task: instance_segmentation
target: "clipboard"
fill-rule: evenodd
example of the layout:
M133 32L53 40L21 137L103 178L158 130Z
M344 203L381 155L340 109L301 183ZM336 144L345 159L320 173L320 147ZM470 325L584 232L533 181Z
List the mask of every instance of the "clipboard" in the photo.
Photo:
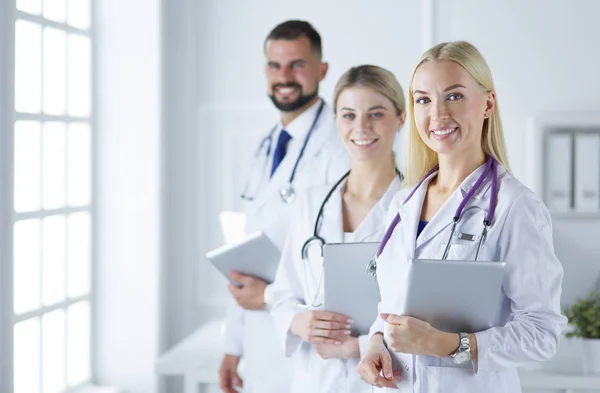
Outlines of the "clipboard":
M206 254L206 258L234 285L241 287L240 283L230 279L229 272L234 271L261 279L269 284L273 282L276 275L280 257L280 251L264 233L260 232L256 232L243 240L234 244L228 244L211 251Z
M479 332L499 325L502 321L497 320L504 297L502 286L504 278L505 262L488 261L429 260L425 259L410 261L406 292L403 305L399 311L402 315L410 316L428 322L436 329L450 333L469 332Z
M368 274L366 268L369 262L376 255L380 242L366 242L364 243L346 243L326 244L323 250L324 262L324 310L339 313L350 317L353 321L351 328L351 335L355 337L367 334L378 315L378 304L380 300L379 289L376 278Z

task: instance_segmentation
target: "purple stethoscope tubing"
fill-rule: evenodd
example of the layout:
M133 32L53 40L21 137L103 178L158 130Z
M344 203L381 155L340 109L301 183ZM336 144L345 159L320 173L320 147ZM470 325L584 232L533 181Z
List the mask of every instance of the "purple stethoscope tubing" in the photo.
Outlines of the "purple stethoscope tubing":
M467 204L481 186L491 170L491 194L489 207L483 222L483 228L476 252L475 260L477 260L483 240L486 238L488 229L492 222L497 201L498 176L497 171L497 161L488 155L484 170L468 193L464 197L458 207L454 215L452 229L443 255L441 260L446 260L447 258L452 238L455 232L456 227L461 218L462 212ZM376 277L377 260L385 248L400 220L400 214L397 213L385 233L375 258L368 263L367 268L367 272ZM440 168L437 165L429 171L412 190L403 203L403 205L407 203L427 178L428 178Z

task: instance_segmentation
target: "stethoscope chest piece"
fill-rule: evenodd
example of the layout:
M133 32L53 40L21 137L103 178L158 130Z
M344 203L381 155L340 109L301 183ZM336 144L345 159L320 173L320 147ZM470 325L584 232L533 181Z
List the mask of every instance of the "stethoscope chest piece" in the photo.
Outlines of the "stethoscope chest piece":
M377 258L376 256L371 260L370 260L366 268L367 273L372 276L375 277L377 276Z
M290 204L294 202L296 198L296 193L294 189L292 184L291 183L286 186L280 189L280 196L283 202L287 204Z

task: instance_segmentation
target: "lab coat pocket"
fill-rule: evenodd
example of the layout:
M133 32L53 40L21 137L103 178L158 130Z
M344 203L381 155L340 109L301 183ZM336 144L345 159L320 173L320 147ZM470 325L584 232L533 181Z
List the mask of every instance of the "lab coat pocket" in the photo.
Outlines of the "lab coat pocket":
M476 392L491 392L495 391L494 387L496 377L496 373L480 373L476 375L471 368L444 367L428 366L425 373L426 377L424 382L425 386L424 392L431 393L453 393Z
M447 260L467 260L474 259L475 254L477 246L477 244L451 244L448 251ZM442 259L444 253L446 248L446 244L439 246L438 253L439 259Z
M397 393L399 390L402 391L400 388L396 389L392 389L385 387L380 388L373 386L371 386L371 388L370 392L379 393L393 393L391 392ZM412 388L409 389L411 390L405 390L408 391L412 391Z

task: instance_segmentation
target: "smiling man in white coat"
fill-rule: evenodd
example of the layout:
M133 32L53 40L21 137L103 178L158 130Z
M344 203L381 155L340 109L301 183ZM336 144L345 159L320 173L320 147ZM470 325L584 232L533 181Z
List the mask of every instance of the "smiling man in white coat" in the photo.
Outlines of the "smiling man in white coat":
M286 21L273 29L265 40L266 71L268 95L280 112L279 122L267 133L257 149L250 176L243 190L246 214L246 233L263 231L281 251L285 239L296 194L310 187L329 183L338 178L350 168L350 160L337 133L332 110L319 95L319 84L326 76L328 64L322 61L321 37L309 23L301 21ZM247 393L285 393L291 389L292 364L277 346L273 323L268 313L269 303L269 286L264 281L232 272L231 277L243 284L243 288L229 287L237 303L229 309L224 337L225 354L220 370L221 387L225 393L233 393L236 386ZM242 357L245 364L242 379L237 370Z

